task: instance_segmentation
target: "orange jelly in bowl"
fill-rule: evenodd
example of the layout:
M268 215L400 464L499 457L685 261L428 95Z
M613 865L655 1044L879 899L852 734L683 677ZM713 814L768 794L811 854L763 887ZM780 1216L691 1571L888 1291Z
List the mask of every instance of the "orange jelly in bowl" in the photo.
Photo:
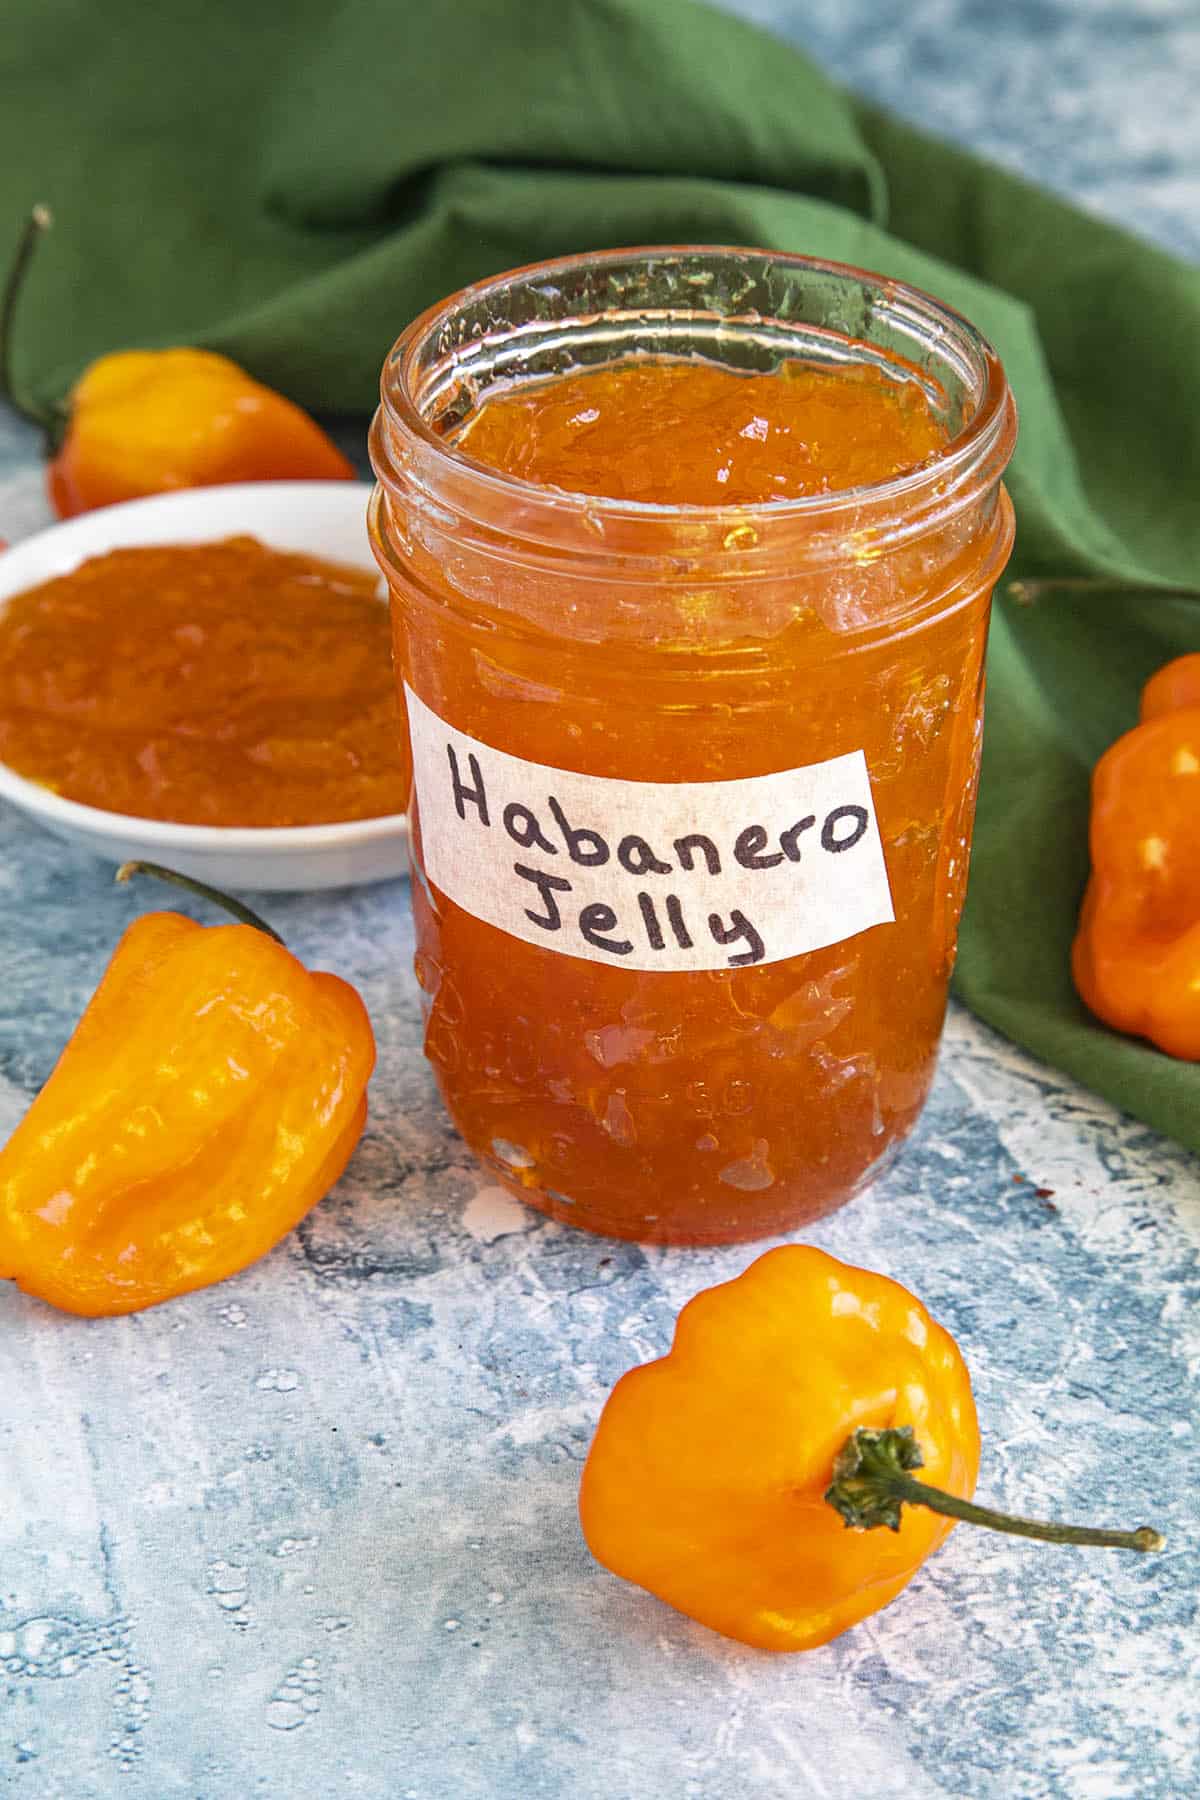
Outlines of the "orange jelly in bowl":
M247 535L207 543L146 544L113 549L13 597L0 608L0 762L68 800L138 818L209 827L292 827L383 817L403 809L409 778L406 747L398 738L386 612L377 595L378 577L364 570L270 547Z
M374 433L373 539L392 591L396 654L413 744L413 889L427 1050L459 1130L499 1181L551 1215L596 1231L657 1242L719 1242L789 1231L840 1204L881 1169L916 1121L933 1073L965 884L978 762L988 601L1012 540L1011 511L999 485L1016 424L1000 365L968 324L921 294L855 271L766 253L681 250L609 253L515 273L461 294L415 323L388 360Z

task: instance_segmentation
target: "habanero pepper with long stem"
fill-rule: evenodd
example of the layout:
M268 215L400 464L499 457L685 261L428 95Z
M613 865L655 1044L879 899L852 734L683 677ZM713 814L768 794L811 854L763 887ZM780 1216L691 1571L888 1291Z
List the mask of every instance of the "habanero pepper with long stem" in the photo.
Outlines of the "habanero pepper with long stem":
M48 456L47 485L52 504L60 518L159 492L225 483L280 479L353 480L354 466L301 408L251 377L229 358L201 349L126 350L103 355L87 368L65 403L42 407L20 392L13 373L12 348L16 310L27 270L38 241L52 223L48 208L36 206L25 223L0 299L0 398L44 432Z
M604 1407L582 1477L579 1512L585 1537L598 1562L733 1640L775 1651L807 1651L828 1641L894 1599L959 1520L1056 1543L1157 1551L1165 1540L1150 1527L1124 1531L1029 1521L972 1503L981 1446L969 1376L957 1345L914 1296L889 1278L843 1264L813 1247L787 1246L767 1253L736 1279L702 1292L682 1309L670 1353L621 1377Z
M210 928L171 911L146 914L128 927L92 1000L44 1087L0 1155L0 1276L62 1310L84 1316L130 1313L224 1279L268 1252L333 1187L362 1136L376 1043L358 992L333 974L308 972L258 916L204 885L153 865L134 863L119 870L119 881L138 871L156 875L222 905L238 922Z

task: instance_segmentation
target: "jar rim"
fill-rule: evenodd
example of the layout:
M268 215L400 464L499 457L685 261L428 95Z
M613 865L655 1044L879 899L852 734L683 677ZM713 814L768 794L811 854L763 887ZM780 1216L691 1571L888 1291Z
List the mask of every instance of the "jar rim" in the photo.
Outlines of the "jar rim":
M1016 409L1000 359L989 341L963 314L915 285L847 263L768 249L713 244L649 245L581 252L511 268L460 289L421 312L403 331L384 361L380 387L381 402L372 444L388 462L387 427L420 444L423 461L471 483L492 499L555 510L584 508L597 521L713 525L730 518L773 526L827 524L835 526L843 514L860 522L865 509L878 517L924 511L937 494L945 500L958 491L963 505L1004 471L1016 437ZM581 269L672 259L721 259L776 265L876 291L889 305L934 328L942 342L952 337L977 370L980 397L972 412L946 444L916 467L883 481L791 498L717 504L645 501L574 491L517 476L477 460L439 432L419 402L415 379L419 359L433 336L457 314L531 278L550 281Z

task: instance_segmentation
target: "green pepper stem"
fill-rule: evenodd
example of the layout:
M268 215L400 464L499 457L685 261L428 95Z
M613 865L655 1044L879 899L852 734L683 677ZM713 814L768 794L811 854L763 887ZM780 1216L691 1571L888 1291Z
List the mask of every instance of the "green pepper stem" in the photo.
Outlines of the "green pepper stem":
M1043 579L1013 580L1007 584L1006 593L1018 605L1030 605L1057 592L1080 594L1110 591L1144 593L1167 599L1200 600L1200 590L1184 586L1162 585L1152 582L1131 582L1115 578L1079 577L1052 577Z
M1148 1552L1163 1549L1165 1540L1154 1528L1142 1526L1132 1531L1090 1527L1054 1522L1033 1520L983 1507L908 1477L897 1482L893 1491L905 1502L921 1505L944 1516L976 1524L992 1530L1054 1543L1113 1547Z
M920 1505L941 1515L997 1531L1053 1543L1121 1548L1145 1553L1163 1550L1166 1541L1161 1533L1146 1525L1130 1531L1031 1520L980 1506L915 1479L909 1471L922 1466L923 1459L911 1426L878 1430L859 1428L852 1435L834 1462L834 1480L824 1497L850 1527L870 1529L883 1525L899 1531L902 1505Z
M0 296L0 395L21 417L46 432L49 450L55 448L66 416L62 408L38 408L29 397L18 392L12 375L12 343L15 314L28 267L39 239L52 225L52 215L45 205L35 205L24 223Z
M286 948L283 938L255 912L243 903L202 881L154 863L135 860L124 863L117 871L115 879L119 883L126 882L135 875L144 874L179 887L220 907L240 922L255 928Z

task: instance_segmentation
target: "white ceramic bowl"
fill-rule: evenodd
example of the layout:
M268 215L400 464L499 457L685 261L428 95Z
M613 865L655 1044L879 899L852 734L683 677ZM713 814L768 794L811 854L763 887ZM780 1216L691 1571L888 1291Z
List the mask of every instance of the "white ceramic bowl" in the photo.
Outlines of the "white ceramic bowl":
M154 860L231 890L284 891L313 890L392 879L407 871L406 827L403 815L308 827L224 828L165 823L109 812L59 797L0 763L0 797L58 836L116 864L131 859ZM0 555L0 608L13 594L70 571L88 558L119 547L210 541L248 532L273 547L374 569L365 523L369 486L355 482L253 482L181 491L100 509L47 529Z

